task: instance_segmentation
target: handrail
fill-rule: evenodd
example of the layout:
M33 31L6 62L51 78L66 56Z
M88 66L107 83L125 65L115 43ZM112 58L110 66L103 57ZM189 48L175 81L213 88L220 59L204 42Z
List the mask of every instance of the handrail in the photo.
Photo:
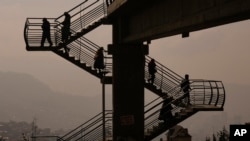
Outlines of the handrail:
M88 1L89 0L86 0L84 1L71 9L67 11L69 13L82 5ZM61 15L57 18L54 20L58 20L58 19L64 16L63 14Z
M93 138L93 137L97 139L99 138L99 140L102 136L102 128L103 124L101 123L97 125L94 127L94 128L87 132L82 136L78 137L75 141L81 140L82 138L86 139ZM106 122L104 123L107 123L112 120L108 119L104 121Z
M167 92L170 88L171 89L176 86L180 84L181 80L183 80L183 77L182 77L173 71L168 68L164 66L160 63L156 61L155 60L156 66L157 71L155 75L155 80L154 85L156 86L163 91ZM147 56L146 55L145 72L145 81L149 77L148 66L149 61L154 58Z
M158 68L164 68L164 70L170 71L168 72L173 74L173 75L176 79L174 80L181 80L184 78L182 77L178 74L168 68L159 62L155 61L156 65L157 63ZM148 56L146 56L147 63L152 59L154 59L152 57Z
M98 114L89 120L77 127L68 133L61 137L62 139L67 140L72 140L74 138L78 138L75 140L79 140L77 139L85 137L95 130L100 127L102 127L103 123L102 122L103 115L104 114L100 113ZM112 114L112 111L111 110L106 110L105 112L105 116L107 120L106 121L105 123L107 123L107 121L110 121L111 116L108 115ZM80 136L84 131L84 135L83 135L79 137Z
M210 105L216 107L217 107L218 110L223 108L225 100L225 90L223 85L221 81L208 80L196 79L191 79L190 82L191 91L190 92L190 98L192 106L201 105ZM151 104L146 106L149 107L145 112L145 131L146 131L155 127L160 126L158 125L162 123L162 121L158 120L158 117L160 112L163 107L161 106L164 100L162 99L153 100L159 102L151 102ZM180 91L179 94L175 94L180 96L175 98L170 102L166 105L167 107L170 103L173 107L174 108L172 110L164 111L167 112L171 112L174 116L174 113L178 113L180 112L187 107L182 105L186 105L186 104L183 100L185 99L185 95L184 93ZM172 121L174 119L169 119L170 124ZM192 112L196 112L198 111L194 111ZM155 103L157 104L152 104Z
M190 82L191 91L190 92L191 102L192 106L201 105L211 105L217 107L218 109L223 108L224 104L225 96L225 92L224 87L221 81L208 80L196 79L191 79ZM89 120L79 126L70 132L66 134L62 137L52 136L50 137L58 138L59 141L73 140L77 141L81 139L94 140L101 139L102 135L102 127L103 126L102 119L102 113L100 113L95 116ZM145 132L152 129L152 130L156 127L161 126L162 122L158 118L162 108L162 104L164 99L158 97L145 105ZM182 112L182 110L189 107L183 106L185 95L182 91L178 91L178 93L172 94L173 98L169 103L164 106L172 105L173 109L164 112L169 112L177 114ZM106 110L105 117L105 128L107 129L112 126L112 111L110 110ZM168 123L176 124L181 121L185 119L185 117L178 119L175 117L171 119L167 119ZM190 115L194 114L196 111L195 109ZM173 89L179 89L178 87ZM106 125L110 123L111 125ZM44 137L49 137L48 135Z
M42 32L43 32L41 27L42 25L42 19L44 18L27 18L25 23L24 34L24 38L26 45L26 47L34 46L35 47L40 47L40 45L42 37ZM55 33L56 29L54 27L57 23L53 20L56 18L48 18L46 19L50 22L50 26L51 30L50 29L51 35L51 39L54 44L56 39Z
M83 37L81 37L77 39L73 42L67 45L70 49L69 55L73 56L78 60L80 60L80 62L83 62L90 66L93 66L94 64L94 58L95 54L100 47L93 42L82 36ZM105 67L104 71L112 72L112 64L109 62L113 62L111 60L111 57L108 57L107 51L104 50L104 59L106 63L105 62ZM57 36L57 42L60 42L61 38L60 39L61 31L62 30L57 30L56 33L59 34L59 39ZM73 30L70 31L74 34L77 33Z
M103 3L100 4L86 13L82 15L80 15L80 17L74 20L71 25L71 28L75 31L82 30L80 29L85 28L92 24L93 23L99 21L100 19L105 17L105 10L103 8ZM82 27L82 22L84 25L84 27Z
M89 66L93 66L94 60L94 55L98 48L100 48L99 46L87 39L83 37L80 37L74 42L68 45L72 50L71 50L70 54L75 56L75 58L77 58L82 62L86 62ZM175 89L171 89L179 85L180 82L183 78L168 68L156 61L158 73L157 71L156 75L155 82L154 84L164 92L169 93ZM41 38L42 30L40 27L42 18L28 18L26 21L24 34L25 42L30 46L29 44L39 46ZM108 71L112 71L112 62L110 58L111 57L105 56L105 60L110 60L108 61L104 61L108 63L106 64ZM55 43L59 42L60 38L61 31L59 30L58 30L51 36L55 36ZM148 72L147 68L147 64L151 58L152 57L146 56L145 73L145 81L147 78ZM55 25L57 23L53 22L51 26ZM72 29L71 32L75 33ZM55 20L52 17L51 20ZM35 20L35 22L33 21L31 20ZM54 30L53 28L52 33ZM39 22L36 21L39 20Z
M31 139L32 137L35 141L36 140L40 138L42 138L44 141L44 138L49 138L51 140L52 137L53 139L54 137L55 141L66 141L64 140L60 137L59 136L55 136L51 135L52 136L49 135L47 136L31 136Z
M103 114L102 113L102 112L98 114L90 119L84 123L80 125L74 129L63 136L61 137L64 138L76 130L77 130L86 124L90 122L97 117Z
M101 0L91 1L85 0L85 1L78 5L68 11L67 11L71 16L71 29L72 27L74 31L75 31L79 30L74 29L75 24L81 24L82 20L86 17L86 14L82 15L84 11L87 11L87 13L90 11L95 11L95 10L98 6L90 10L90 7L94 6L99 3L101 3L101 5L105 4L99 1ZM65 15L60 15L59 17L54 20L58 21L60 24L62 21L62 19L61 18ZM102 8L103 9L103 13L105 16L105 12L106 10ZM76 10L78 8L80 8L80 10L78 11L73 11ZM86 6L83 8L82 10L82 6ZM75 17L79 15L79 18ZM91 15L92 18L95 15ZM60 25L59 23L57 26Z
M28 45L28 36L27 38L28 34L26 33L27 31L28 25L29 23L27 18L24 26L24 30L23 35L24 33L24 38L26 46Z
M191 91L190 92L190 97L192 97L191 102L194 106L198 104L199 105L212 105L218 108L218 109L223 108L224 104L225 93L224 88L221 81L208 80L196 79L191 79L190 82ZM71 134L71 136L69 137L63 136L62 139L68 140L72 140L73 138L77 138L75 141L82 139L90 139L94 140L98 138L99 139L102 134L102 131L100 127L102 127L102 113L100 113L95 116L66 135ZM145 109L148 108L145 112L145 131L146 131L155 127L160 126L158 125L163 122L158 119L158 117L160 112L163 107L162 106L164 99L160 98L157 98L145 105ZM165 112L178 113L182 111L182 109L188 108L185 106L183 106L183 99L185 99L185 95L182 91L178 91L180 92L171 95L176 96L176 97L165 106L167 106L171 104L174 108ZM106 119L105 123L109 122L107 121L112 121L112 116L107 116L112 114L112 110L108 110L106 114ZM168 122L175 120L175 122L179 122L185 119L179 119L179 121L176 119L168 119ZM81 136L77 136L81 134L81 132L85 134ZM217 102L213 102L213 99L216 99ZM197 112L198 111L193 111L193 113ZM180 89L176 87L175 89ZM88 131L85 129L89 129Z
M196 79L192 79L191 78L190 83L191 81L190 86L192 90L191 94L190 92L190 97L193 97L193 101L191 101L192 103L196 105L198 104L202 104L204 103L202 103L196 100L199 100L198 96L202 93L204 94L203 98L205 98L209 97L209 99L204 99L203 102L207 105L212 105L217 106L223 108L225 100L225 89L223 84L222 81L208 80ZM199 91L203 89L203 90L205 92Z

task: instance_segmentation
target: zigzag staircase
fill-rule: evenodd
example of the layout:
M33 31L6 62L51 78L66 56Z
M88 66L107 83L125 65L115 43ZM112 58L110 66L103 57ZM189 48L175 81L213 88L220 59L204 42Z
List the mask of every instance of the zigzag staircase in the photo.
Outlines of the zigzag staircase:
M166 113L171 112L174 117L166 118L166 121L164 122L158 119L161 111L164 107L162 106L164 101L161 97L155 99L145 105L145 137L144 141L149 141L153 139L159 135L163 133L172 127L188 118L199 111L219 111L223 110L224 103L225 99L225 93L223 85L221 81L197 80L191 80L191 85L192 89L190 92L191 106L186 106L186 104L183 100L183 94L178 86L168 92L176 91L177 93L168 94L173 98L166 106L172 105L173 109L164 112ZM98 114L89 120L68 133L61 137L57 136L36 136L33 138L44 140L44 138L48 138L56 141L74 141L87 140L89 141L102 140L104 135L106 140L112 141L112 110L106 110L103 118L103 113ZM105 136L103 133L103 125L105 129Z
M145 141L151 140L175 125L186 119L199 111L219 111L223 110L225 99L225 90L221 81L203 80L190 80L192 89L190 93L191 102L192 106L187 106L184 100L184 93L181 91L180 84L183 78L163 65L156 61L157 69L154 85L148 83L147 81L149 73L148 74L147 64L152 58L146 55L145 70L145 88L158 95L159 97L146 105L145 106ZM68 11L70 13L72 21L71 30L72 35L66 43L61 43L61 28L62 16L55 18L48 18L51 24L51 32L52 42L55 44L51 47L40 47L40 43L42 34L41 24L42 26L42 18L27 18L24 31L24 37L26 45L26 49L29 51L51 51L62 57L98 78L103 78L103 74L98 73L97 71L93 69L94 58L95 52L101 47L82 36L89 32L105 22L106 22L106 5L99 0L93 1L89 1L85 0L85 1ZM107 117L102 117L102 113L99 114L62 137L53 136L56 140L67 141L76 141L81 139L92 140L99 140L103 137L102 130L103 123L106 129L106 137L109 138L112 136L112 111L106 111L105 114ZM162 108L162 104L165 96L174 98L167 104L175 107L171 110L167 111L172 113L175 117L168 119L166 123L158 119L159 114ZM105 57L105 63L106 67L104 71L106 74L105 78L112 78L112 58L106 54ZM63 48L67 46L71 50L67 53ZM101 122L103 118L105 118L105 123ZM107 83L112 84L111 80L106 82ZM46 139L46 136L41 137Z

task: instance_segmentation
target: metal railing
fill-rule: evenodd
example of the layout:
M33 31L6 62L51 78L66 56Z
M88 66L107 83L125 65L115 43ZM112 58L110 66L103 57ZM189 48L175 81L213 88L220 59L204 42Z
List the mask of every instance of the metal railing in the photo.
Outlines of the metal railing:
M94 65L94 57L98 49L102 47L100 46L99 46L93 42L82 36L83 37L80 37L71 43L66 46L70 49L69 52L69 56L76 58L74 59L76 60L86 64L86 66L93 67ZM104 63L105 67L104 71L107 72L109 72L109 76L111 74L112 70L112 60L110 56L108 54L106 50L104 50ZM61 34L61 30L59 30L55 33L59 34L59 37ZM71 30L72 33L75 33L75 31ZM59 38L60 40L60 37Z
M81 30L100 20L101 19L105 18L107 12L106 5L103 1L99 0L91 1L86 0L81 3L73 8L67 11L71 16L71 22L72 20L71 29L71 34L77 34L77 31ZM82 63L84 63L88 66L93 66L94 62L94 57L96 52L100 47L89 40L82 36L77 39L71 43L66 46L70 48L70 56L74 57ZM25 24L24 37L27 48L39 48L41 43L42 35L42 31L41 27L42 23L42 18L28 18ZM57 48L61 42L61 31L62 25L60 24L64 20L62 15L57 18L48 18L51 24L51 38L53 43ZM107 56L107 51L104 51L105 55L105 72L112 72L112 61L108 55ZM50 45L46 42L45 42L45 47Z
M102 140L103 138L103 113L100 113L98 114L92 118L74 129L63 136L62 137L56 136L35 136L31 138L35 138L37 141L41 140L42 141L77 141L82 140L87 141ZM112 111L110 110L106 110L105 113L105 138L112 138L112 115Z
M94 62L94 58L96 51L101 47L84 37L79 38L73 42L67 45L70 49L69 55L74 57L82 63L84 63L88 66L93 66ZM155 77L154 85L163 92L170 93L176 93L175 87L178 86L183 78L168 68L159 63L160 62L155 61L157 70ZM26 20L24 34L25 41L27 45L28 46L32 48L36 47L40 47L42 35L42 31L41 27L42 23L42 18L29 18ZM54 26L58 24L57 22L54 22L55 18L48 18L51 24L51 38L53 43L55 44L61 40L61 31L54 27ZM107 55L107 51L103 51L105 52L105 61L106 71L112 72L112 58ZM148 63L152 58L148 56L146 56L145 71L145 83L149 77L148 68ZM49 45L45 42L45 47ZM71 32L75 33L75 31L71 30Z
M69 55L74 57L82 63L84 63L88 66L93 66L94 62L94 57L96 52L100 47L86 38L82 36L73 42L67 45L70 49ZM42 19L44 18L27 18L25 25L24 36L25 42L27 47L25 48L40 48L42 36L42 32L43 32L41 27L42 25ZM54 27L59 24L53 20L56 20L53 18L48 18L49 23L50 21L51 31L51 39L53 43L53 45L57 45L57 44L61 42L61 30ZM112 61L111 57L108 56L107 51L104 51L105 69L105 71L110 72L112 72ZM44 49L45 48L49 46L49 45L47 41L45 41ZM71 30L71 32L75 33L75 31ZM56 48L56 46L52 47Z
M86 28L91 25L95 22L105 17L107 13L107 8L105 3L102 2L104 1L98 0L92 1L85 0L85 1L71 9L67 11L71 16L71 30L78 32L78 31ZM64 19L62 14L59 17L55 19L58 23L62 23Z
M76 141L81 139L86 140L100 139L102 139L103 135L103 118L103 113L100 113L98 114L83 124L79 126L70 132L61 137L64 140L72 140ZM112 134L112 128L109 127L112 127L112 111L108 110L106 110L105 113L105 127L106 131L105 136L108 137Z
M182 77L173 71L155 60L157 72L155 74L155 79L153 85L157 87L156 88L161 90L164 93L176 93L176 90L172 88L174 88L180 84L183 79L183 77ZM146 56L145 69L145 81L146 83L150 75L148 71L148 64L152 58L148 56Z
M223 85L221 81L205 80L200 80L190 80L190 88L191 86L190 95L190 100L193 107L203 105L205 110L205 108L209 108L211 106L219 110L223 108L225 100L225 90ZM61 137L51 136L52 139L57 139L57 141L66 141L73 140L71 141L86 140L103 140L103 113L100 113L95 116L83 124L74 129L68 133ZM150 135L153 131L165 126L164 125L163 121L158 119L161 111L166 107L162 107L164 100L160 96L145 105L145 135ZM168 96L173 98L165 106L171 105L173 108L167 111L164 111L165 113L170 112L174 117L165 120L169 123L176 124L184 120L185 117L181 118L183 117L177 118L179 112L188 108L185 101L185 93L182 91L180 91L180 87L174 87L175 91L179 91L176 93ZM108 110L105 113L105 130L106 128L105 137L108 138L112 138L112 130L113 126L112 119L112 111ZM200 110L191 111L191 115ZM40 136L40 138L47 138L50 136ZM167 131L167 128L162 129ZM39 136L35 137L39 139Z
M206 80L197 80L193 79L195 80L190 80L190 88L191 86L190 95L190 103L191 103L193 107L198 106L204 106L197 110L202 110L203 107L204 109L208 108L215 108L209 110L222 110L224 106L225 100L225 90L222 82L220 81ZM149 130L153 130L154 128L159 126L163 121L159 120L158 118L160 114L160 111L166 107L162 107L164 99L160 98L158 98L147 104L145 111L145 132L148 132ZM178 88L178 86L172 89L178 93L174 94L168 96L173 98L166 106L172 105L173 109L165 112L171 112L173 116L180 112L183 109L187 108L187 102L184 100L186 99L185 95L186 94L181 91L180 85ZM169 123L170 122L177 119L168 119Z
M43 18L27 18L25 23L24 34L24 38L26 45L26 47L40 47L41 43L41 42L43 31L41 27L42 26L42 22ZM47 19L50 23L50 31L51 39L53 43L53 47L56 44L57 40L56 34L56 30L55 26L59 23L55 22L55 18L47 18ZM47 41L45 41L45 46L49 46L49 45Z
M49 135L47 136L33 136L32 135L31 140L40 141L66 141L64 140L58 136Z

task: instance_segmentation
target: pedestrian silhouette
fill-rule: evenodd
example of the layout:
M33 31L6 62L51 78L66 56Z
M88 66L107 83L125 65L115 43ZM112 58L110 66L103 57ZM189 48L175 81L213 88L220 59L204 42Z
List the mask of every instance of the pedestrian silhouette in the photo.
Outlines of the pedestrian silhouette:
M191 105L190 100L190 91L191 87L190 89L189 75L187 74L186 74L184 79L182 80L181 84L181 88L184 94L184 98L187 99L187 104L190 105Z
M48 18L43 18L43 23L41 27L43 32L42 34L41 47L44 47L44 43L46 39L47 39L50 45L50 48L53 44L51 40L50 29L50 24L48 20L46 19Z
M154 59L150 59L152 60L148 63L148 70L150 77L148 80L149 83L153 84L155 79L155 73L157 72L155 60Z
M71 17L68 12L65 12L64 14L65 18L63 22L62 23L63 27L62 28L62 42L64 43L69 39L70 33L71 18Z
M172 119L173 117L171 110L173 109L172 104L171 106L171 101L174 99L171 97L165 97L163 101L162 107L160 111L159 117L158 118L159 120L163 120L166 125L167 121Z
M105 67L104 65L104 61L103 48L103 47L102 47L98 49L95 55L94 60L94 68L98 70L98 71L100 74Z
M71 17L69 13L68 12L64 12L65 19L64 20L62 23L63 26L61 30L62 34L62 41L63 43L67 42L71 34L70 30L71 22ZM64 47L65 53L68 53L69 52L69 48L65 45Z

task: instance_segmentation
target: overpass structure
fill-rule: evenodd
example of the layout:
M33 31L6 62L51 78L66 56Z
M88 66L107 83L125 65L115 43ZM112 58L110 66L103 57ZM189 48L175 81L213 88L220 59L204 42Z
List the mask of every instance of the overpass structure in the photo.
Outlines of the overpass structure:
M155 81L153 85L147 81L149 73L147 68L148 63L152 58L148 55L148 49L150 41L156 39L180 34L184 37L188 37L190 32L238 21L250 19L250 1L246 0L205 0L201 1L197 0L177 0L173 1L167 0L115 0L107 6L106 1L96 0L91 1L85 0L83 2L69 10L71 17L71 37L65 42L61 42L63 14L56 18L47 19L51 22L51 34L54 45L50 46L40 47L42 35L42 18L27 18L24 30L24 37L27 51L51 51L67 60L86 71L90 74L101 80L102 84L112 84L113 95L113 109L104 111L62 137L53 136L57 140L67 141L88 140L140 141L144 140L147 141L153 139L175 125L191 116L199 111L222 111L225 101L225 90L222 82L220 81L197 79L190 80L191 89L190 92L191 105L187 105L185 101L185 94L181 89L180 84L183 78L167 67L156 61L157 66L157 70ZM90 32L102 24L112 25L113 39L113 43L106 48L105 53L105 68L101 74L93 68L95 52L101 47L83 36L87 33ZM167 118L164 122L158 119L160 112L163 108L162 105L166 98L172 97L165 107L170 105L174 108L164 112L174 114L173 118ZM144 87L159 97L148 103L144 103ZM70 52L66 52L65 47L69 48Z

